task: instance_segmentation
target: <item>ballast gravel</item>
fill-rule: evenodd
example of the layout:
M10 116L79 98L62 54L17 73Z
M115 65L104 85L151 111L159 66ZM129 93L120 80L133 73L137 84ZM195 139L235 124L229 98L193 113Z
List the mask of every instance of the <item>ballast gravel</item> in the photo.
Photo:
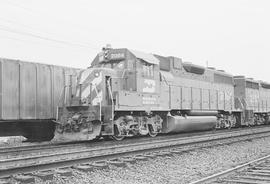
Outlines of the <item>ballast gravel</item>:
M24 137L20 136L12 136L10 137L0 137L0 148L5 147L15 146L19 146L23 144L23 141L27 140Z
M160 156L143 161L138 161L132 164L127 163L125 167L120 167L109 165L107 169L98 169L88 172L84 172L74 169L72 176L65 178L58 176L54 177L54 180L47 183L72 184L90 183L97 184L109 183L122 184L142 184L147 183L156 184L160 183L161 184L188 183L218 172L246 162L270 153L270 137L263 138L229 144L230 145L222 145L205 148L199 148L194 150L166 156ZM45 183L40 180L36 183Z

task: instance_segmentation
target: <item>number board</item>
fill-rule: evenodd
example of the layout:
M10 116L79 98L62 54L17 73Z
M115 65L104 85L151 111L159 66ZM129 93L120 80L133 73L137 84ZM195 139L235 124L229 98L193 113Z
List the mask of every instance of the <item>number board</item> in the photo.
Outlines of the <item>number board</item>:
M110 60L121 60L125 59L125 53L111 53L109 57Z

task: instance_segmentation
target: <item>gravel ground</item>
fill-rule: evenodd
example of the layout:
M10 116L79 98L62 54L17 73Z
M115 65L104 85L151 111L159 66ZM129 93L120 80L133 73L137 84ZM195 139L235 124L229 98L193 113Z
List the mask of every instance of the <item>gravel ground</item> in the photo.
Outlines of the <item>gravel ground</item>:
M11 137L0 137L0 147L13 146L18 146L24 144L21 142L25 140L25 138L24 137L18 136L13 136Z
M169 156L158 157L150 159L146 161L139 161L134 164L129 164L125 167L121 167L111 166L107 169L101 170L96 170L86 173L74 170L72 177L65 178L55 177L54 180L46 183L59 183L64 184L68 183L72 184L75 183L79 184L84 183L93 183L97 184L106 183L140 184L147 183L187 183L229 168L242 163L252 160L268 153L270 153L270 137L268 138L264 138L230 144L231 145L223 145L206 148L202 148ZM36 183L45 183L40 181L39 181Z

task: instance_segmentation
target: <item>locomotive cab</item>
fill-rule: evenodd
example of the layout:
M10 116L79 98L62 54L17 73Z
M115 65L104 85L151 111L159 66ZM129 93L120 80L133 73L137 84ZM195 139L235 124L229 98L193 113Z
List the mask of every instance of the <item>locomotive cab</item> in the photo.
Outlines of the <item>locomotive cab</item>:
M161 121L156 125L151 116L146 114L151 112L154 109L159 108L159 100L158 96L160 91L159 84L159 60L152 55L137 51L125 49L110 49L112 50L102 52L111 64L123 58L124 66L122 70L113 68L116 72L116 77L109 78L108 85L112 93L112 109L114 122L109 125L104 127L103 135L112 134L114 139L121 140L126 136L145 135L149 133L152 135L156 135L156 131L161 130Z

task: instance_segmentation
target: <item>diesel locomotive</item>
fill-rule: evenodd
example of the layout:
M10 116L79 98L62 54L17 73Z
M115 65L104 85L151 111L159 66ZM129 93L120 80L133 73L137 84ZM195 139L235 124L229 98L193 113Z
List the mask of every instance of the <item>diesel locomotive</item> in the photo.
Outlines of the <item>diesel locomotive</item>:
M121 140L127 137L143 135L154 137L161 133L174 133L209 130L217 128L229 128L239 126L248 126L264 124L268 123L270 107L270 84L241 76L234 76L222 70L217 70L210 67L204 67L193 64L176 57L168 57L127 49L113 49L106 46L94 59L90 67L80 72L75 83L71 76L70 82L65 89L57 109L55 134L54 139L59 140L89 140L101 137L110 137L116 140Z

